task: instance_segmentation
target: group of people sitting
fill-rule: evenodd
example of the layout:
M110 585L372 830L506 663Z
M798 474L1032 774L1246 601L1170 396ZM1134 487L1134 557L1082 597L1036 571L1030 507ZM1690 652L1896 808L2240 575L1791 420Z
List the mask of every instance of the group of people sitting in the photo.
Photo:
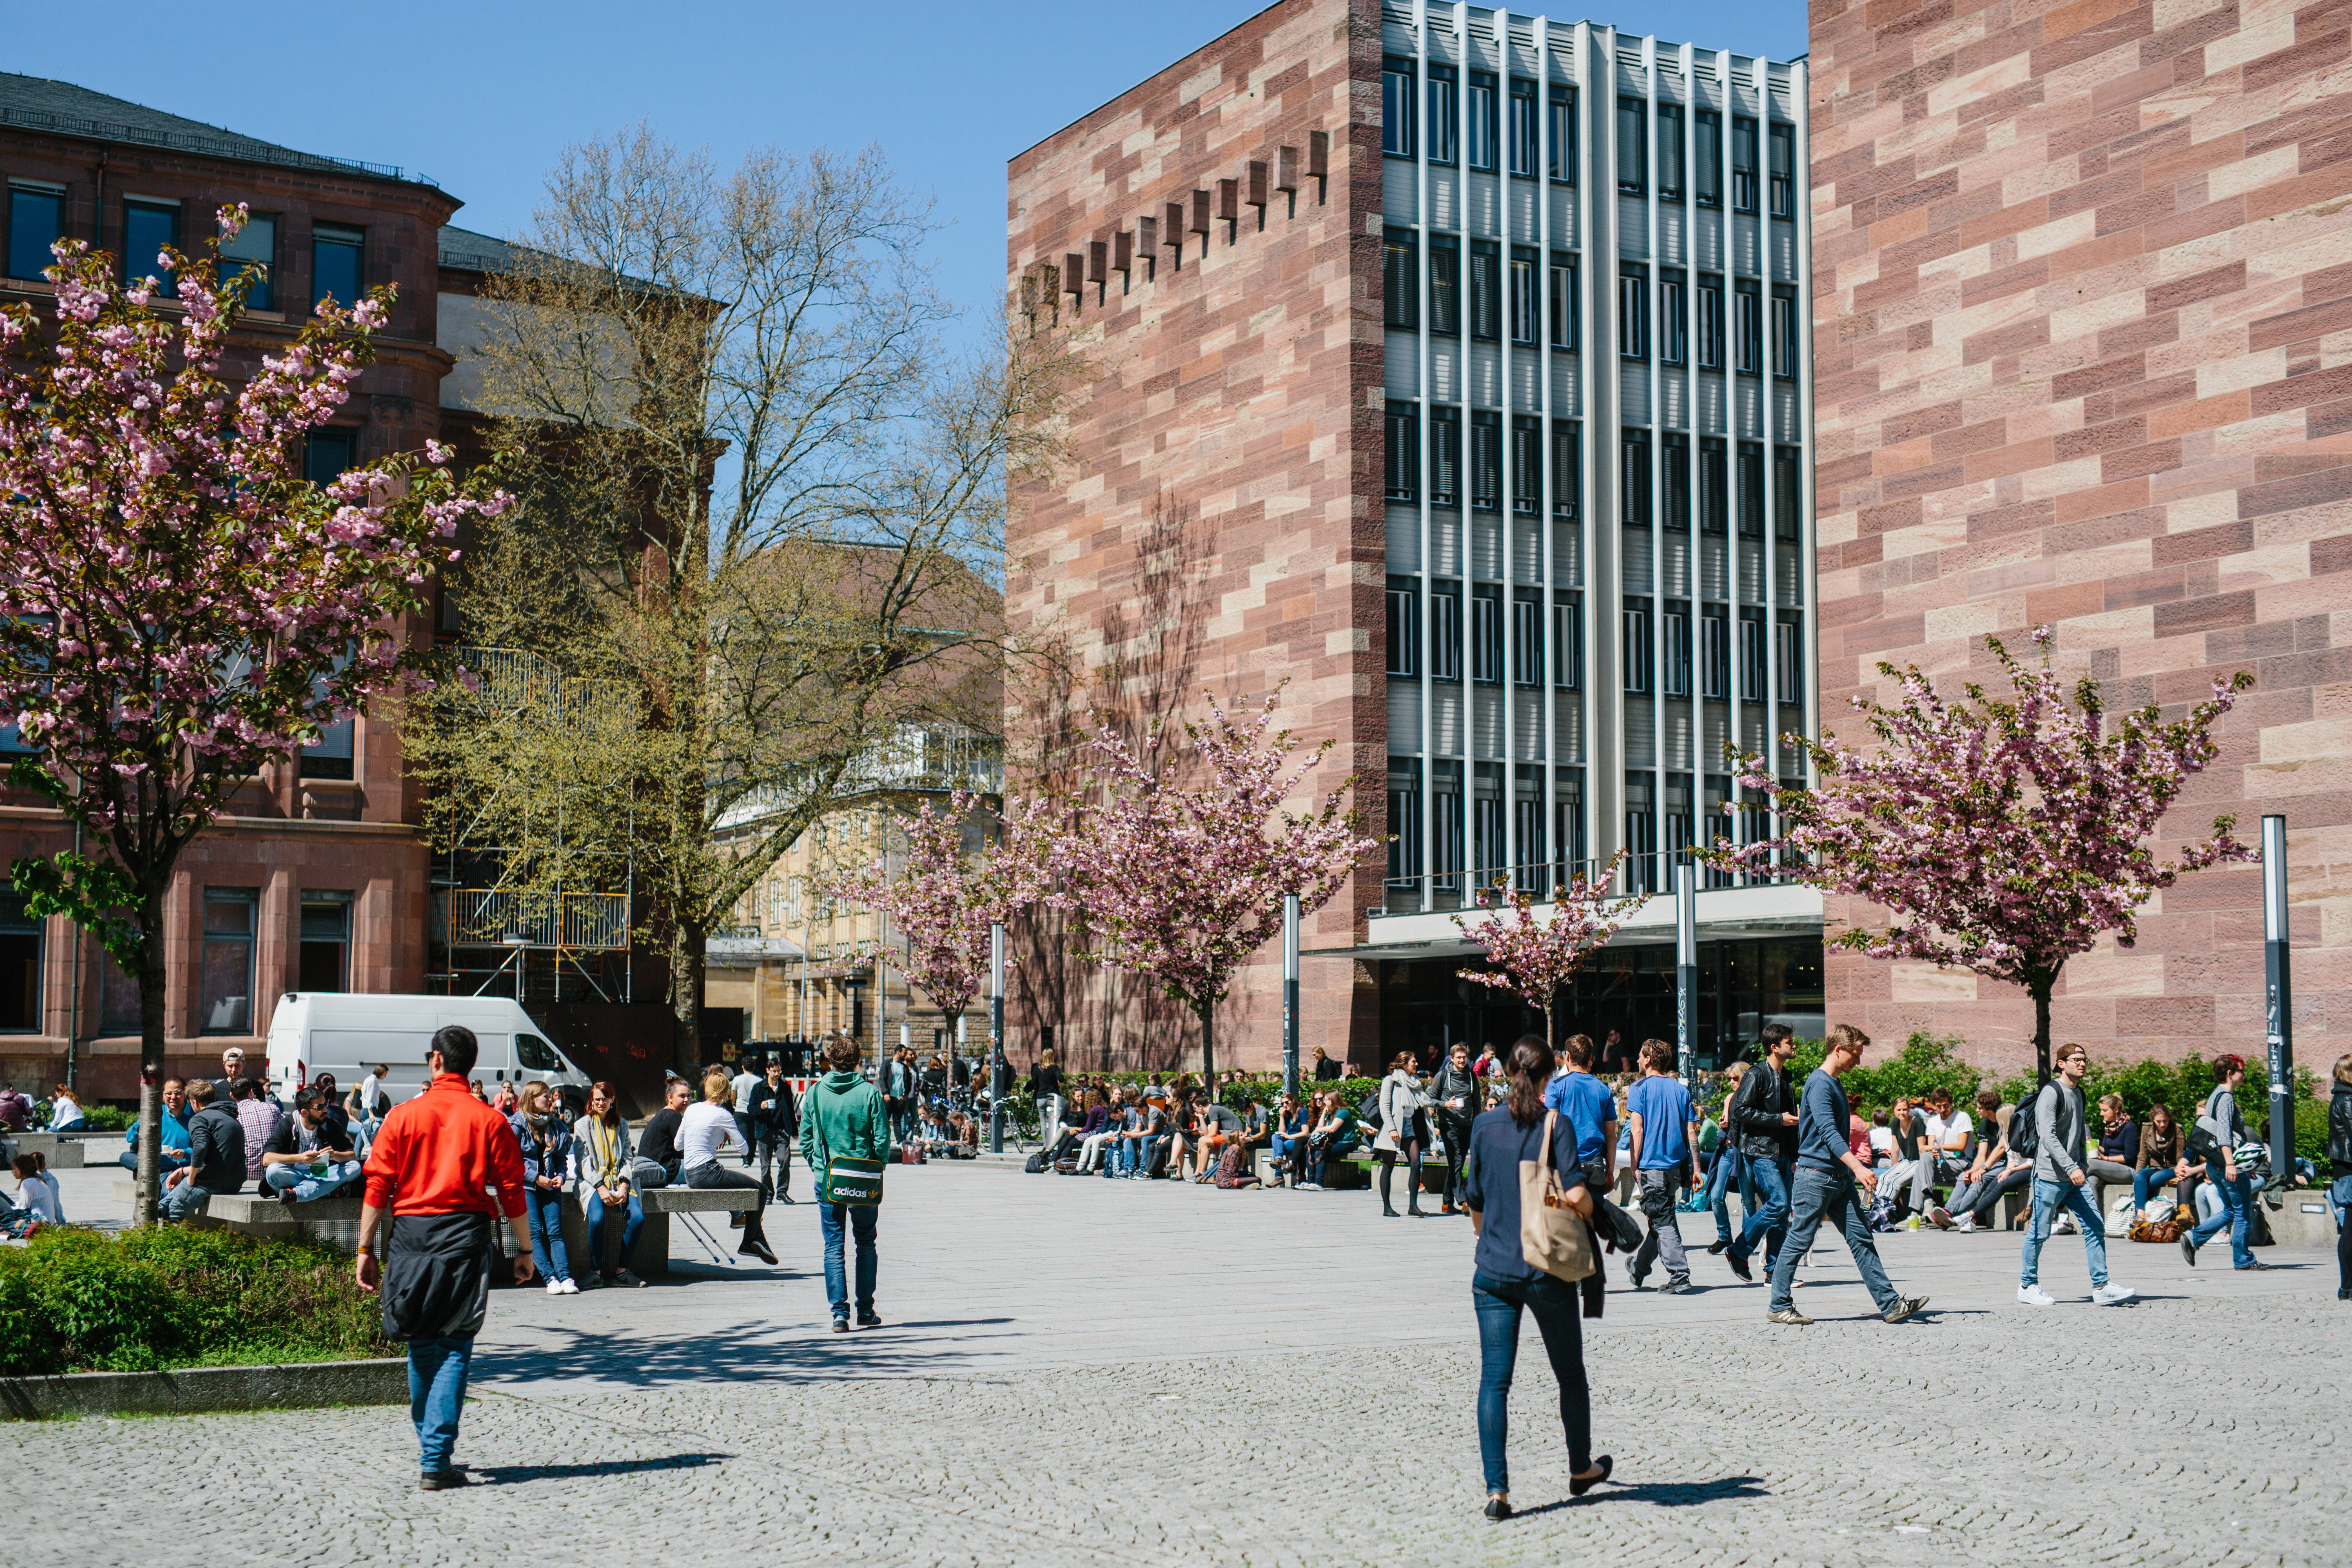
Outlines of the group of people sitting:
M1209 1087L1185 1073L1168 1082L1155 1072L1143 1084L1114 1085L1107 1078L1074 1083L1069 1093L1041 1103L1041 1119L1054 1129L1036 1159L1038 1169L1114 1179L1175 1179L1233 1189L1261 1184L1255 1153L1268 1148L1275 1156L1270 1184L1320 1191L1328 1163L1353 1152L1362 1142L1359 1112L1332 1088L1301 1097L1281 1094L1273 1107L1236 1086L1244 1081L1238 1073L1223 1074Z

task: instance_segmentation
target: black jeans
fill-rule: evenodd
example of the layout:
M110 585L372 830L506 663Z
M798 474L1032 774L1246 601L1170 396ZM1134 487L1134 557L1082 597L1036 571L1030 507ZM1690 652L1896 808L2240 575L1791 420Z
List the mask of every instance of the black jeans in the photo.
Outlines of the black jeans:
M740 1188L762 1194L762 1206L766 1197L761 1181L745 1171L725 1169L717 1159L683 1171L683 1184L693 1189ZM746 1213L742 1241L738 1250L745 1250L753 1246L764 1246L761 1206L754 1206Z
M1444 1146L1446 1171L1443 1202L1448 1205L1463 1205L1466 1199L1465 1180L1466 1159L1471 1126L1471 1120L1440 1111L1438 1120Z
M1522 1306L1534 1315L1559 1388L1560 1417L1573 1472L1587 1469L1591 1462L1591 1415L1576 1287L1546 1275L1528 1281L1506 1281L1474 1274L1473 1293L1480 1337L1482 1363L1477 1401L1477 1420L1486 1489L1490 1492L1508 1491L1507 1454L1507 1399L1515 1368Z

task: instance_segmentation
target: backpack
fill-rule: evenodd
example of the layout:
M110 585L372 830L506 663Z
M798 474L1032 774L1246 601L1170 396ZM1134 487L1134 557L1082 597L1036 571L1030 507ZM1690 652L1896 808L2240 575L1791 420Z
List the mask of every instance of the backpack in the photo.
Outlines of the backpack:
M1376 1089L1365 1096L1357 1108L1358 1120L1362 1126L1377 1130L1382 1126L1380 1091Z
M2013 1157L2030 1160L2036 1156L2038 1143L2037 1111L2041 1095L2052 1088L2052 1084L2043 1084L2027 1102L2021 1104L2013 1110L2010 1125L2008 1141L2010 1152Z
M2221 1160L2226 1141L2232 1130L2213 1121L2215 1098L2226 1090L2226 1086L2217 1086L2208 1096L2198 1117L2184 1131L2184 1149L2194 1159L2199 1161Z

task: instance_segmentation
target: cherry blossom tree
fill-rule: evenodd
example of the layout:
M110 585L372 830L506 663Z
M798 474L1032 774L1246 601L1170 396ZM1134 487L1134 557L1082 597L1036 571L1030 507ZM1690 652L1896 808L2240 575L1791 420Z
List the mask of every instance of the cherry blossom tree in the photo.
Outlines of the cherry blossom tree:
M93 932L141 992L142 1047L137 1214L142 1224L154 1211L165 1022L164 900L179 855L264 764L280 761L376 696L422 682L424 658L404 645L398 617L424 610L428 579L457 554L451 542L464 516L496 514L504 498L467 495L447 470L448 448L383 459L317 486L303 478L300 437L332 416L367 362L394 296L388 287L348 305L328 300L296 340L240 383L223 375L223 353L245 306L247 279L217 279L217 250L194 260L168 248L154 262L173 281L176 309L158 308L155 275L120 284L110 258L76 240L53 247L54 321L45 325L26 303L0 309L0 711L33 754L12 763L10 782L37 792L82 830L95 852L17 859L12 879L36 914L66 913ZM221 211L221 235L234 235L246 216L243 207Z
M1594 952L1604 946L1643 900L1640 895L1613 899L1609 890L1627 853L1622 849L1591 879L1580 875L1570 877L1554 895L1549 918L1538 921L1531 893L1506 878L1478 894L1479 908L1488 909L1493 893L1501 893L1504 907L1481 921L1457 912L1453 922L1481 948L1493 969L1460 969L1460 979L1511 993L1543 1011L1547 1044L1552 1043L1556 995Z
M1360 835L1360 816L1342 802L1351 779L1344 781L1301 814L1284 809L1334 743L1327 741L1294 763L1291 731L1271 730L1278 690L1255 713L1231 715L1211 696L1209 721L1183 726L1181 746L1168 727L1155 725L1139 747L1105 724L1086 747L1102 774L1101 798L1076 803L1047 858L1059 881L1047 901L1083 916L1084 956L1093 962L1149 973L1200 1021L1204 1079L1215 1073L1213 1015L1240 965L1279 932L1285 895L1297 894L1304 913L1327 903L1379 843ZM1179 770L1177 753L1185 749L1195 767Z
M2186 780L2219 754L2210 729L2254 679L2240 671L2168 725L2154 704L2109 721L2096 679L2082 678L2070 695L2049 662L2053 637L2046 626L2032 633L2040 668L2023 665L1994 637L1985 639L2015 696L2000 700L1969 681L1962 702L1947 700L1917 668L1877 667L1902 689L1895 707L1854 699L1876 747L1786 736L1813 759L1819 789L1783 787L1759 755L1737 758L1741 785L1769 795L1783 832L1738 848L1722 839L1703 857L1724 869L1794 873L1827 891L1860 896L1892 912L1886 929L1843 931L1834 943L1881 959L1920 959L2020 986L2033 999L2038 1073L2046 1081L2051 1070L2050 1000L2067 961L2113 931L2121 948L2134 945L2137 910L2185 873L2255 855L2233 837L2234 818L2216 816L2210 837L2181 845L2174 860L2161 861L2147 844Z
M985 982L992 924L1006 922L1040 895L1043 884L1042 846L1034 826L1038 805L1013 801L1000 817L998 841L975 856L965 853L964 825L985 809L981 796L959 789L939 811L928 801L904 825L907 847L901 871L893 878L885 857L824 885L827 896L856 900L885 913L906 943L902 963L955 1027Z

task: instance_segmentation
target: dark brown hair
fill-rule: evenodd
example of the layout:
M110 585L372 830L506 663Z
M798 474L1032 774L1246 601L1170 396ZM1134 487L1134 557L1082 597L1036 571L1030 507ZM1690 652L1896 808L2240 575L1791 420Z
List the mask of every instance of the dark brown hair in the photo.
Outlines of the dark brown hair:
M1549 1046L1538 1036L1523 1036L1512 1045L1505 1068L1509 1081L1508 1104L1513 1121L1523 1128L1535 1123L1543 1116L1543 1093L1555 1068L1555 1057Z
M1643 1041L1639 1053L1641 1061L1663 1074L1670 1070L1675 1063L1675 1048L1665 1042L1654 1038Z
M1569 1037L1564 1043L1563 1053L1567 1060L1577 1068L1589 1069L1594 1058L1594 1043L1588 1035L1576 1034Z

